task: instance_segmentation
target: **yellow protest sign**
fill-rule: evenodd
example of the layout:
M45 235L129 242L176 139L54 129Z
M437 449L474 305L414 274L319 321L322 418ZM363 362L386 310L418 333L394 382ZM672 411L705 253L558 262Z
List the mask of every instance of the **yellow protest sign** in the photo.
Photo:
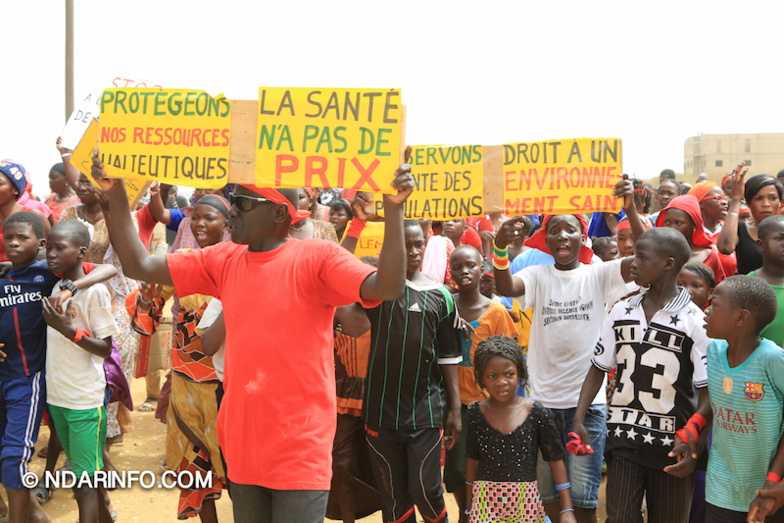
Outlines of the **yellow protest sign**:
M71 164L75 167L93 181L90 175L91 171L93 151L99 146L100 134L100 124L97 119L92 119L85 132L73 152L71 158Z
M231 104L222 96L214 98L199 90L124 88L104 89L100 103L100 152L109 176L140 178L172 184L206 188L219 188L228 183L231 127Z
M71 157L71 164L75 167L82 173L92 182L91 172L93 151L99 146L100 129L100 125L97 119L93 119L88 126L77 146L74 150ZM147 180L143 180L132 178L125 178L124 183L128 197L130 209L133 209L144 194L151 182Z
M261 87L259 93L257 128L257 146L255 162L255 183L260 186L273 187L315 187L340 188L377 192L391 192L392 175L400 163L401 135L403 127L403 109L400 90L368 89L279 88Z
M409 160L416 185L416 189L406 202L404 212L407 219L425 219L442 220L483 216L484 171L482 145L468 145L466 146L414 146ZM376 194L374 205L374 213L383 215L382 197Z
M365 228L361 233L354 253L357 258L364 256L372 256L377 257L383 244L384 230L384 222L368 222Z
M620 212L622 201L612 196L613 187L617 182L622 171L622 140L615 138L578 138L536 142L503 144L503 194L505 211L511 215L530 214L534 213L565 214L588 212Z

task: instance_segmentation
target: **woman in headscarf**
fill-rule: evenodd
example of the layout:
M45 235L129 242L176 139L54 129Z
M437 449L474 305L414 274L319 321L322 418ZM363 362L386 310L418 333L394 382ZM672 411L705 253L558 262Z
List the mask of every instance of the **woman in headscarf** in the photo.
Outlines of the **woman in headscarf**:
M759 174L745 180L747 170L743 161L730 174L730 200L728 212L724 225L717 239L717 248L724 254L736 253L738 274L745 274L762 267L762 255L757 245L757 228L764 219L777 213L780 206L784 187L772 176L765 174ZM739 216L744 197L754 221L753 225L749 225L739 220Z
M198 514L203 522L217 522L215 500L220 498L225 478L225 471L221 460L217 436L217 409L216 392L219 382L219 374L212 356L206 354L202 348L201 334L197 327L212 297L198 294L175 298L179 302L175 343L172 349L171 391L167 413L166 465L179 474L189 473L194 477L212 477L210 486L181 486L177 518L184 519ZM219 195L209 194L200 198L192 208L190 226L199 249L219 243L224 239L224 231L231 205ZM164 304L174 293L174 287L145 283L140 291L128 296L126 302L134 330L149 337L158 329L164 312ZM221 359L219 365L223 370Z
M693 195L683 195L675 198L661 211L657 220L656 226L673 228L681 232L688 242L691 250L691 255L689 263L703 263L711 268L714 272L716 283L720 282L729 275L728 271L732 270L728 263L722 260L717 249L705 231L699 203Z
M690 190L688 194L693 195L699 203L706 233L715 241L722 228L724 220L727 216L728 202L728 198L720 186L715 182L699 182Z

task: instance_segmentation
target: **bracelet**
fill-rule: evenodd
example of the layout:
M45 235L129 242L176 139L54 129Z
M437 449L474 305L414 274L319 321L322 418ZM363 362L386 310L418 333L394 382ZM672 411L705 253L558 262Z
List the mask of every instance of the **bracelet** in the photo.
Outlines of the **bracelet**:
M772 471L769 471L766 478L767 481L772 481L775 483L779 483L783 480L782 479L779 475Z
M465 484L469 486L473 486L474 484L475 483L469 482L466 481Z
M366 221L360 219L354 216L345 234L346 237L359 238L362 232L366 226Z
M72 153L68 152L66 153L61 153L61 157L68 157L72 156Z
M493 242L493 248L494 254L496 258L507 258L508 256L508 246L503 248L504 249L499 248L496 244L494 240Z
M463 514L470 515L471 511L470 509L465 509Z
M72 341L73 343L77 343L84 337L91 337L89 333L81 329L77 328L76 330L75 328L75 335L73 340Z
M493 263L494 268L498 270L507 270L511 267L510 266L508 259L509 258L500 260L498 258L494 258Z
M556 484L555 487L556 491L561 491L569 489L571 488L570 482L566 482L568 483L560 484Z
M575 511L574 508L569 508L571 509L565 509L559 512L561 513L558 514L563 514L567 512L573 512Z
M695 442L699 440L700 434L707 424L707 420L700 413L695 413L687 422L681 430L676 431L676 435L680 437L683 442L688 443L688 439L687 432L691 434Z
M739 213L737 212L730 212L729 211L728 216L733 216L731 215L738 216L739 216Z

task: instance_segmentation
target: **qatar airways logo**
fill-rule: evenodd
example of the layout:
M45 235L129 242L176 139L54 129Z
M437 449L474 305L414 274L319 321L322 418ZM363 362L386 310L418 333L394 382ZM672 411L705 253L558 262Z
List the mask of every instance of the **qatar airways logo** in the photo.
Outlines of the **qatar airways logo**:
M42 291L22 292L22 286L17 284L5 284L3 288L5 296L0 297L0 307L9 307L15 305L33 302L42 300Z

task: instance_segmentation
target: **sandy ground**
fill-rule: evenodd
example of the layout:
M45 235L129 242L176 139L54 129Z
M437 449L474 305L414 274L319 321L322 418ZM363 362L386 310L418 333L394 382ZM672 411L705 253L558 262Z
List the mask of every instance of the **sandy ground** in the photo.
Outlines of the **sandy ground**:
M124 436L124 442L112 446L111 458L120 471L151 471L155 476L155 488L144 489L137 485L129 489L117 489L109 494L115 509L119 512L118 521L171 522L178 521L176 515L179 493L177 489L158 488L163 470L165 433L165 425L154 418L152 413L136 412L132 414L133 430ZM77 505L70 490L60 488L43 508L55 522L75 522L79 519ZM233 522L231 501L225 490L222 498L216 502L219 520L225 522ZM145 398L145 380L134 380L131 388L135 406L140 406ZM452 522L457 522L458 509L451 495L446 495L448 511ZM45 459L35 456L29 469L40 476L45 468ZM48 428L42 426L36 450L40 449L47 443L49 436ZM377 513L359 521L366 523L382 523L381 513ZM600 509L599 521L604 521L603 505ZM58 463L59 468L65 459L63 454Z

